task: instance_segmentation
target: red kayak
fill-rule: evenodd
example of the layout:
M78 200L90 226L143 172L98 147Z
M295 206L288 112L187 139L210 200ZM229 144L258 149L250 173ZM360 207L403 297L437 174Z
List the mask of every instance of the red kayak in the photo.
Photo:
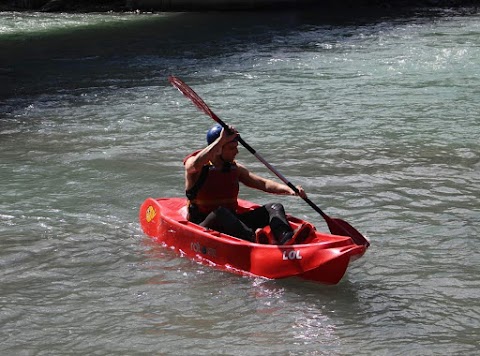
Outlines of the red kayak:
M350 262L362 256L365 252L368 246L355 244L350 237L334 235L315 231L301 244L285 245L274 245L254 243L202 227L186 220L186 198L148 198L141 206L139 216L143 231L154 240L173 248L181 254L211 266L242 275L258 276L273 279L277 279L296 276L304 279L327 284L337 284L343 277ZM244 200L239 200L240 212L245 211L258 207L258 205ZM306 221L291 216L287 216L293 230ZM271 235L270 227L265 227L264 232Z

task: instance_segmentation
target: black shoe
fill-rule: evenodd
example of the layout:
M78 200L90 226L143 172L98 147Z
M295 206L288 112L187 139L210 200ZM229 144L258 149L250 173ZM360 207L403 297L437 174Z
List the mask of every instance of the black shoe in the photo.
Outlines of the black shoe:
M301 225L292 233L291 238L287 239L285 235L283 240L282 241L282 245L287 245L300 244L304 242L310 235L314 230L314 228L312 224L308 223L304 223Z
M267 233L262 229L257 229L256 234L256 243L261 244L270 244L270 240Z

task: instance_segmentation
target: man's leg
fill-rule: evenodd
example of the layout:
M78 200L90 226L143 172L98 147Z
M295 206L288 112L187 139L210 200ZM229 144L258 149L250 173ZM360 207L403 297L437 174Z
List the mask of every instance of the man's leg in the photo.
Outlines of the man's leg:
M254 242L255 238L254 230L241 221L234 213L227 209L223 207L219 207L208 215L203 222L199 225L205 227L227 234L249 241Z
M266 225L270 225L273 234L277 242L289 240L293 235L293 231L287 220L285 211L283 205L278 203L271 203L239 215L239 218L249 227L254 230L265 227Z

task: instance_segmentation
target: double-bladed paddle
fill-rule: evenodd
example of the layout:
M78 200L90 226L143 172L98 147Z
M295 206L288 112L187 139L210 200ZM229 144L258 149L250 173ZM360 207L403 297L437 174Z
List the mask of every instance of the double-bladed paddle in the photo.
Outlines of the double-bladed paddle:
M365 237L346 221L338 218L331 218L325 213L307 197L302 197L302 199L324 218L332 234L349 237L358 245L363 245L367 248L370 244L369 242ZM228 125L216 115L200 97L196 92L180 79L174 76L169 76L168 81L194 103L196 106L224 128L224 129L229 130ZM298 189L260 155L247 143L238 134L238 141L251 153L271 171L283 182L291 188L295 193L299 194Z

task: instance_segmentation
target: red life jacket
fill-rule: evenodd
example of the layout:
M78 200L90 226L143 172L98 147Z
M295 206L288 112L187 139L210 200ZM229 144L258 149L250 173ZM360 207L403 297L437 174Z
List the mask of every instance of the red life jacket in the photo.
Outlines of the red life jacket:
M190 206L194 205L198 212L206 215L221 206L230 210L236 212L238 205L237 199L239 192L239 175L236 163L234 162L227 164L222 168L216 168L211 162L203 167L199 177L192 188L186 191ZM190 157L198 154L198 150L185 158L184 162Z

